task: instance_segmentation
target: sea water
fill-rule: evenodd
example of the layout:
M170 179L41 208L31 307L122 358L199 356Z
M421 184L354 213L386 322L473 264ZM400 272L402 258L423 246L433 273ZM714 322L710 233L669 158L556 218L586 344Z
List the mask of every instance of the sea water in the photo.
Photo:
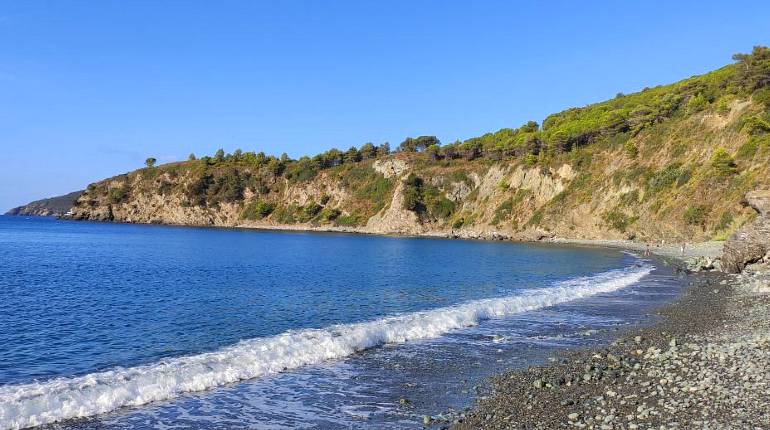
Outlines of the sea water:
M665 268L631 254L599 248L430 239L73 222L33 217L0 217L0 430L45 425L63 428L413 428L425 415L465 407L483 390L485 378L501 370L540 362L556 350L606 341L621 326L646 322L651 309L677 296L682 281Z

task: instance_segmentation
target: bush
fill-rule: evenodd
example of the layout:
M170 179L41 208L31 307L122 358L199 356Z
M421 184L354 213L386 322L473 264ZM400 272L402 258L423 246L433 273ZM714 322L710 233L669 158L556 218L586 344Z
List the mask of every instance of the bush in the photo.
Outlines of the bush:
M360 221L359 217L356 215L339 215L335 220L335 225L340 226L355 226L359 225Z
M513 198L506 200L497 207L495 211L495 214L491 222L492 225L498 225L502 221L507 220L511 215L513 208Z
M279 223L286 224L293 224L297 222L295 215L299 208L295 204L291 204L287 206L281 205L277 206L273 212L272 219Z
M719 176L727 176L733 174L737 172L737 168L735 163L733 159L730 155L725 149L721 148L717 148L711 158L711 166Z
M537 209L530 218L527 224L533 226L538 225L542 222L544 215L543 211L539 209Z
M613 210L604 214L603 217L604 221L613 228L621 232L625 232L627 228L637 220L637 217L633 216L629 216L622 212L617 210Z
M253 201L244 207L241 216L243 219L256 220L262 219L270 215L275 209L275 205L272 203L261 201Z
M337 209L331 208L324 208L319 215L319 219L323 222L331 222L337 219L341 215L341 211Z
M770 88L763 88L756 91L752 96L753 101L762 105L766 108L770 108Z
M383 208L391 199L393 184L392 180L377 174L371 174L355 185L360 187L356 189L355 194L359 197L365 198L371 202L373 206L373 211L377 212Z
M699 112L707 108L709 103L707 99L701 94L692 97L688 100L686 108L688 113L694 113Z
M421 196L422 179L411 173L410 174L405 181L405 185L403 201L403 207L404 209L416 212L423 212L425 209Z
M437 218L441 219L445 219L450 217L454 211L455 207L455 203L443 196L439 196L438 198L434 198L430 200L429 207L429 212Z
M652 193L657 193L675 184L679 186L683 185L686 181L683 182L679 180L685 176L687 171L683 169L681 163L676 162L668 165L663 169L652 176L648 182L648 190ZM689 180L689 176L685 177Z
M759 148L759 143L758 139L754 136L753 136L740 147L736 153L736 158L744 160L750 159L754 157Z
M624 149L626 153L629 157L634 158L638 155L638 148L636 144L633 140L627 140L624 145Z
M700 226L705 228L705 224L707 216L710 210L707 206L703 205L698 205L687 208L684 213L683 216L685 222L690 225Z
M751 135L755 135L762 134L770 132L770 123L765 119L758 116L752 116L745 119L741 128L741 130L746 132Z
M125 185L119 187L111 188L109 189L108 196L110 203L117 204L122 202L127 199L128 195L128 189Z
M721 216L718 223L716 227L717 230L726 230L729 228L733 221L733 217L731 213L729 211L725 211Z

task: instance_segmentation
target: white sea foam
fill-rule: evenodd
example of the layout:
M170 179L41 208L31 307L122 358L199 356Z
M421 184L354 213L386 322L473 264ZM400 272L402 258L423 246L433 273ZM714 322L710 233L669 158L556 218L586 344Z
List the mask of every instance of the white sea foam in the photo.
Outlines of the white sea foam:
M454 330L476 325L483 320L508 316L602 293L611 292L634 284L652 271L652 266L642 265L562 282L546 288L524 291L512 296L472 301L453 306L395 316L367 322L337 325L322 329L306 329L291 331L273 337L250 339L213 352L170 359L156 363L128 368L122 368L75 377L61 378L46 381L0 387L0 429L20 429L78 417L87 417L112 411L122 407L143 405L151 402L171 399L183 393L199 391L321 362L346 357L359 351L385 344L438 337Z

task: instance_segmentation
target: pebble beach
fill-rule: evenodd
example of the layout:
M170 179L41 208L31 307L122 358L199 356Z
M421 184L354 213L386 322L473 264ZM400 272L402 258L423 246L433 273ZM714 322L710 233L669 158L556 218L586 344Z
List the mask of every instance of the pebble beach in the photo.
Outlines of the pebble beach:
M770 272L767 263L750 266L743 274L731 275L713 271L691 271L694 261L710 259L719 249L712 243L688 247L686 255L677 255L677 245L653 249L667 263L679 265L688 277L688 286L679 300L659 310L657 321L650 327L632 329L622 333L614 342L601 348L569 351L551 358L547 364L508 372L492 378L490 395L481 397L470 410L452 415L445 422L429 421L435 428L475 429L675 429L770 429ZM625 245L601 243L613 246Z

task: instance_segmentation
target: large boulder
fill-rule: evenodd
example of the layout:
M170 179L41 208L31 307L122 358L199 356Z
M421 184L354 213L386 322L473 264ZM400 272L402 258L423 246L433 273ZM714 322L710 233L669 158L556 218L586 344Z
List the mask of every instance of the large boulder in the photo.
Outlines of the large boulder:
M746 194L745 198L749 205L753 208L759 213L761 217L766 217L770 216L770 190L762 190L760 191L753 191Z
M746 200L750 206L759 212L759 217L752 222L742 227L731 236L724 245L723 254L721 258L723 271L730 273L740 273L744 268L748 264L760 261L770 253L770 190L748 192L746 196Z

